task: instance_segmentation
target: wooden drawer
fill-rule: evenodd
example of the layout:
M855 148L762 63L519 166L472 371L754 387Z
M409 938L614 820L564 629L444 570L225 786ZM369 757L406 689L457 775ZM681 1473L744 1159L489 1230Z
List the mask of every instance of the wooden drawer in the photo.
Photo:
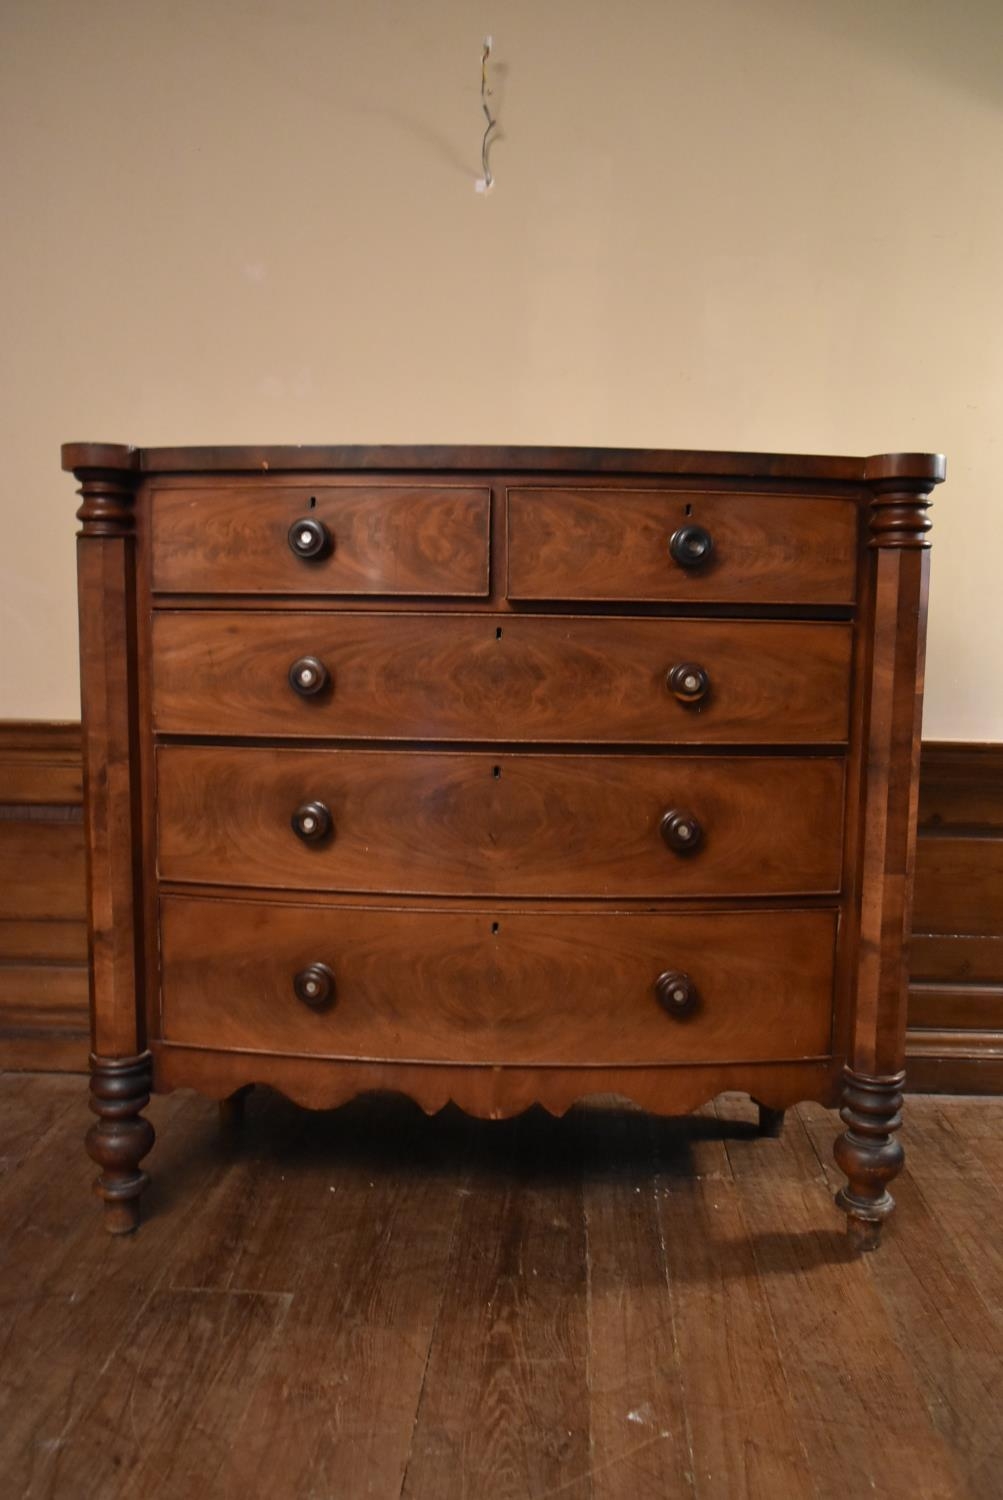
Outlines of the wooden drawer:
M450 895L677 896L837 892L840 886L843 762L837 758L493 754L168 746L158 750L159 870L165 880L296 889ZM694 815L704 829L702 842L679 854L667 845L660 821L673 808ZM334 824L330 838L305 844L290 825L298 807L321 802Z
M595 488L512 488L508 494L508 597L514 600L649 601L840 605L854 601L857 563L857 505L850 499ZM692 526L705 530L713 542L709 560L691 568L674 560L670 547L673 536Z
M160 611L154 619L154 721L163 733L434 740L641 743L839 743L847 739L851 628L835 623L686 621L506 616ZM668 672L684 663L702 666L710 682L705 696L697 702L680 702L669 688ZM319 660L330 681L317 695L301 696L290 684L290 668L305 657Z
M365 909L165 897L162 901L162 1032L165 1040L192 1045L350 1058L557 1065L684 1063L793 1059L825 1055L830 1047L835 914L829 910L678 915ZM695 1010L683 1017L667 1012L656 999L655 982L666 971L687 973L697 994ZM295 995L296 974L320 962L334 975L335 1001L322 1011L312 1009Z
M223 486L203 489L161 489L152 496L152 580L154 590L168 593L315 594L484 597L489 589L490 491L485 487L438 485L298 485L286 487ZM320 555L308 558L295 555L289 543L290 529L298 519L324 528L329 541Z

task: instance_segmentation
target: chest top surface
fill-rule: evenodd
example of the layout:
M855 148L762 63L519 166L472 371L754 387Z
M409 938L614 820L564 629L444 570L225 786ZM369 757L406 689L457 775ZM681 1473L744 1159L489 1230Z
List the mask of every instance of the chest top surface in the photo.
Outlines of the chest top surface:
M62 446L62 466L69 471L91 469L139 474L344 471L452 470L587 474L625 474L756 479L825 480L856 485L904 477L938 483L945 477L945 458L938 453L890 453L860 457L697 450L567 446L425 445L327 445L140 447L109 443L70 442Z

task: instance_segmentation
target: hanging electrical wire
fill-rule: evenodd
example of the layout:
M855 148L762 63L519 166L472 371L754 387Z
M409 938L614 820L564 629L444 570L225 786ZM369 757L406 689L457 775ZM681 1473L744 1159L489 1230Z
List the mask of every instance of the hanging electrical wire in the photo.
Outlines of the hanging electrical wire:
M489 101L492 92L488 86L488 64L493 44L493 38L489 35L484 38L481 63L481 106L486 122L486 127L482 140L482 176L475 185L478 192L485 192L491 188L493 181L489 163L489 152L491 137L498 123L491 113Z

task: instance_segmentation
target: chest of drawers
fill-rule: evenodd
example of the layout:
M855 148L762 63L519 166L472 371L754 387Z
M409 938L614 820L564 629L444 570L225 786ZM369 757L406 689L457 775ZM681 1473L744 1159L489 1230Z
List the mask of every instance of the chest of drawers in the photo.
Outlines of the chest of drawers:
M255 1082L274 1086L308 1107L331 1107L366 1089L401 1089L431 1112L451 1101L480 1116L506 1116L538 1102L557 1114L591 1094L615 1092L654 1112L685 1113L727 1088L751 1093L768 1134L797 1100L842 1105L840 1204L859 1248L875 1246L899 1166L904 1036L904 945L909 926L923 660L929 494L945 473L939 455L888 455L867 459L579 449L401 448L146 449L72 443L62 457L80 482L79 575L93 1017L91 1152L111 1232L134 1229L154 1132L142 1112L151 1092L189 1085L224 1101Z

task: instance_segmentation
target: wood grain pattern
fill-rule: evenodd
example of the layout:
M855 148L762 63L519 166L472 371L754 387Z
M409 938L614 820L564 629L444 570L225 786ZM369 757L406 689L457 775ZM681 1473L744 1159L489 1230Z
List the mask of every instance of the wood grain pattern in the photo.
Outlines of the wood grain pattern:
M1003 1089L1003 927L999 921L1003 892L1003 748L992 745L927 744L922 753L913 933L910 951L911 983L907 1049L910 1086L931 1090L957 1092Z
M847 604L855 598L858 507L850 500L632 490L513 488L508 493L508 596L515 600L650 600L655 601ZM683 524L699 524L712 534L714 557L703 566L689 570L674 563L669 554L669 539Z
M887 1186L901 1168L902 1150L894 1133L900 1128L907 1020L906 956L912 916L929 569L930 492L937 477L913 478L887 473L880 463L874 472L869 529L869 603L871 651L867 699L867 771L863 807L864 823L859 875L859 934L852 1044L841 1116L847 1128L834 1147L837 1163L848 1179L835 1200L846 1211L848 1232L857 1250L876 1249L882 1225L895 1206Z
M912 1363L898 1341L895 1321L870 1276L857 1276L858 1263L848 1254L841 1254L816 1218L818 1201L839 1179L826 1171L803 1129L791 1130L762 1153L751 1129L744 1135L732 1126L725 1134L729 1174L736 1187L745 1227L777 1339L784 1352L785 1409L793 1413L806 1466L819 1500L844 1500L850 1496L907 1493L934 1497L964 1494L964 1479L955 1465L952 1447L929 1418L929 1408ZM854 1349L851 1376L829 1384L831 1349ZM879 1421L882 1440L845 1441L847 1430L870 1433ZM860 1358L860 1340L883 1349L880 1363ZM888 1244L910 1240L911 1220L905 1233L891 1221ZM751 1108L737 1100L728 1115L750 1118ZM830 1125L823 1144L830 1145L834 1131ZM819 1337L820 1317L825 1324L825 1337Z
M272 1500L303 1500L307 1494L396 1500L406 1479L417 1497L492 1496L493 1472L523 1500L555 1500L571 1493L597 1500L828 1500L907 1493L938 1500L996 1500L1003 1331L999 1248L985 1228L1003 1213L1003 1100L914 1099L909 1110L910 1159L897 1184L901 1210L880 1256L851 1262L831 1219L829 1156L839 1117L811 1105L791 1112L784 1141L758 1141L748 1102L731 1095L694 1119L654 1121L606 1102L555 1122L540 1110L508 1125L470 1120L451 1109L427 1120L405 1099L382 1096L313 1117L255 1090L242 1146L219 1138L213 1104L183 1091L151 1102L159 1166L148 1224L132 1242L104 1242L80 1210L88 1173L79 1151L79 1084L70 1078L0 1076L0 1135L19 1165L0 1177L0 1279L5 1305L5 1364L0 1396L0 1469L9 1494L159 1500L264 1493ZM536 1420L521 1420L525 1401L537 1399Z
M26 814L19 818L0 819L0 917L5 923L34 924L64 923L80 924L85 914L85 844L83 827L78 819L43 820Z
M975 933L967 934L930 934L914 932L910 941L911 971L918 982L1003 984L1003 937Z
M484 596L488 593L490 490L459 485L346 486L314 485L262 490L226 486L212 489L158 490L152 497L152 586L157 591L170 592ZM293 554L287 542L289 527L302 516L326 525L333 541L329 555L304 561Z
M561 617L402 615L158 611L153 621L154 723L160 733L377 738L391 740L578 742L655 744L712 743L837 744L847 738L851 629L843 624ZM705 701L680 704L667 687L667 674L675 664L703 664L712 683ZM300 697L288 683L291 664L305 655L319 658L331 676L331 688L315 697Z
M390 1104L387 1129L376 1128L364 1106L307 1118L280 1099L251 1100L243 1147L234 1147L234 1167L221 1182L214 1206L227 1228L211 1241L192 1237L186 1256L173 1258L177 1284L226 1292L235 1286L278 1298L291 1294L288 1316L260 1374L246 1384L247 1399L235 1417L228 1477L236 1493L277 1495L346 1494L399 1496L405 1478L430 1346L447 1293L445 1273L459 1217L470 1188L464 1119L456 1114L432 1131L414 1130L418 1110L400 1097ZM318 1278L317 1245L324 1244L324 1274ZM272 1420L277 1405L287 1414L279 1430ZM314 1362L319 1342L326 1352L320 1366ZM298 1166L290 1178L286 1165L294 1157ZM259 1151L246 1150L250 1141L262 1143Z
M414 893L611 896L829 893L839 890L843 768L840 758L714 758L385 752L170 746L158 750L160 876L166 880L304 889ZM683 856L666 848L659 822L670 808L687 808L704 827L703 844ZM298 805L322 802L331 813L335 833L319 844L305 844L291 831L290 818Z
M581 1161L583 1210L588 1263L589 1359L587 1408L592 1456L590 1498L598 1490L612 1500L635 1500L693 1493L693 1432L687 1409L694 1367L680 1335L679 1316L683 1280L671 1265L673 1245L681 1237L663 1232L657 1205L669 1193L660 1171L658 1144L669 1134L645 1116L610 1107L577 1109L565 1124L573 1129ZM606 1466L596 1475L597 1461Z
M36 916L0 915L0 1066L11 1068L87 1070L87 990L84 874L79 825L51 835L52 823L29 820L31 807L53 808L78 816L81 780L79 724L0 722L0 802L10 814L0 825L0 850L12 839L6 877L0 881L0 905L5 913L21 907L27 890ZM979 1053L987 1037L995 1048L1003 1031L1003 938L972 932L926 933L916 929L912 936L907 1087L955 1092L995 1090L1003 1086L1003 1068ZM999 780L994 747L932 742L924 744L917 865L934 914L940 909L934 872L923 874L928 828L974 839L995 826ZM992 923L994 907L986 913L973 904L967 924L978 930ZM74 854L64 845L53 858L47 851L50 837L73 839ZM932 1041L952 1034L948 1056L932 1054ZM971 1026L964 1053L957 1032ZM76 805L62 803L75 790ZM36 849L45 868L37 869Z
M398 911L165 898L162 902L163 1038L175 1043L321 1056L498 1064L594 1065L789 1059L823 1056L829 1049L835 918L831 911L738 914L655 915ZM690 972L700 996L696 1011L682 1021L666 1015L655 1000L655 980L667 968ZM320 1013L303 1004L294 994L293 977L306 963L326 962L336 976L337 1000ZM784 961L771 972L768 961L781 953Z
M79 807L82 801L81 731L79 722L0 720L0 807Z
M584 1071L617 1087L636 1072L638 1103L692 1107L725 1081L749 1088L768 1112L783 1109L798 1085L827 1100L848 1050L839 1161L849 1181L838 1197L861 1249L874 1245L901 1155L897 1142L905 1033L903 953L909 918L923 640L928 493L945 473L939 455L889 454L844 462L715 460L705 455L645 455L609 477L610 454L581 456L585 469L556 471L554 452L512 454L513 472L489 466L499 451L441 450L442 467L426 480L428 452L393 471L388 450L327 450L327 473L303 467L324 450L251 450L180 454L72 444L63 454L83 482L84 541L102 546L104 568L82 577L82 616L97 598L89 637L102 659L85 662L89 750L108 749L106 781L88 756L96 1031L92 1094L101 1125L90 1136L105 1199L132 1202L150 1133L141 1118L149 1066L158 1087L189 1080L227 1098L259 1068L306 1103L333 1102L376 1075L415 1092L423 1107L443 1090L480 1111L509 1113L519 1099L561 1109L581 1093ZM523 601L558 620L579 604L611 628L628 607L646 621L674 612L802 623L843 622L853 629L853 717L845 758L827 741L803 741L820 754L758 754L747 738L725 756L706 737L692 754L653 755L643 742L556 742L546 755L530 740L461 742L445 753L433 733L389 751L378 733L349 749L328 733L309 737L326 748L156 743L151 704L151 615L166 604L223 613L227 601L259 600L262 612L351 612L374 591L398 612L417 611L494 616L496 648ZM324 1054L320 1038L290 1055L224 1042L242 983L224 975L210 993L187 981L202 1042L162 1042L154 904L159 878L181 902L186 884L226 890L230 905L288 914L293 892L315 892L312 932L344 919L349 897L367 897L381 926L420 917L423 929L490 916L487 980L462 1015L505 999L503 1033L524 1027L530 1048L514 1060L466 1057L470 1026L453 1014L432 1058L400 1057L381 1035L382 1054ZM695 1057L659 1064L641 1060L627 1010L613 1029L609 949L593 942L604 919L699 922L699 901L735 901L730 915L764 927L768 901L804 902L804 919L839 921L843 946L826 941L825 1002L773 1018L764 993L776 996L790 944L713 955L728 970L712 991L734 995L736 967L755 951L764 998L699 1047L700 1030L724 1009L690 1008L695 978L672 959L654 977L663 1020L694 1039ZM604 996L600 1034L541 1066L537 1044L561 1009L562 979L582 995ZM577 924L573 950L546 973L547 1012L522 947L505 945L510 924L539 918L552 939L557 916ZM346 1013L335 966L314 953L293 974L293 993L311 1024ZM424 948L406 976L393 939L366 951L381 954L399 1004L406 977L421 990ZM827 1052L787 1057L802 1017L825 1030ZM465 950L452 944L424 964L441 981ZM272 949L252 940L229 958L228 975ZM139 575L132 575L132 520L139 495ZM510 993L538 1006L528 1018L506 1004ZM754 1051L730 1056L735 1025ZM364 988L388 999L370 963ZM140 1050L147 1018L154 1034L151 1060ZM540 901L538 914L505 904ZM393 917L392 898L412 903Z
M79 724L0 721L0 1067L68 1067L82 1071L86 1066L89 1023L81 753Z
M649 474L789 480L813 479L831 484L859 484L876 477L902 476L943 480L946 466L943 454L899 453L855 457L715 451L553 446L453 445L224 445L140 448L116 443L68 442L61 447L62 468L74 472L91 469L128 474L255 473L259 475L312 472L490 471L567 472L602 474Z
M117 475L101 472L82 476L77 545L78 606L82 695L82 745L85 789L84 821L87 855L87 903L91 1036L91 1108L99 1118L87 1133L87 1150L101 1170L93 1186L104 1204L104 1224L110 1234L130 1233L139 1221L139 1194L147 1179L137 1165L153 1143L153 1130L139 1112L148 1100L150 1073L140 975L144 939L140 899L140 825L135 588L134 483Z
M573 1151L544 1165L532 1147L537 1134L531 1121L514 1121L506 1131L508 1151L505 1190L488 1196L469 1192L464 1198L444 1275L445 1285L464 1289L464 1295L444 1297L430 1351L401 1500L466 1500L474 1487L498 1500L525 1500L525 1495L559 1495L570 1500L590 1500L589 1392L586 1368L573 1353L587 1338L586 1296L588 1268L580 1182Z
M968 832L974 835L1003 831L1003 745L965 742L959 743L927 741L922 746L918 828L921 841L926 835L949 829Z
M954 985L943 985L917 981L910 986L909 1033L910 1051L923 1040L929 1048L929 1039L922 1036L923 1028L946 1029L970 1028L974 1031L995 1032L998 1038L997 1046L1003 1052L1003 1036L999 1035L1001 988L1000 984L980 984L972 982Z
M914 924L917 930L926 933L982 933L988 936L1003 937L1003 834L974 837L945 833L923 838L916 874Z
M160 1093L189 1087L220 1101L248 1084L266 1084L306 1109L334 1109L367 1092L397 1091L416 1103L426 1114L435 1114L451 1104L477 1119L506 1119L537 1107L559 1117L584 1100L615 1093L653 1114L680 1115L702 1106L723 1091L738 1089L751 1093L774 1109L786 1109L808 1098L832 1107L841 1093L841 1057L795 1062L638 1065L628 1067L515 1065L494 1067L327 1058L232 1051L153 1041L154 1089Z

